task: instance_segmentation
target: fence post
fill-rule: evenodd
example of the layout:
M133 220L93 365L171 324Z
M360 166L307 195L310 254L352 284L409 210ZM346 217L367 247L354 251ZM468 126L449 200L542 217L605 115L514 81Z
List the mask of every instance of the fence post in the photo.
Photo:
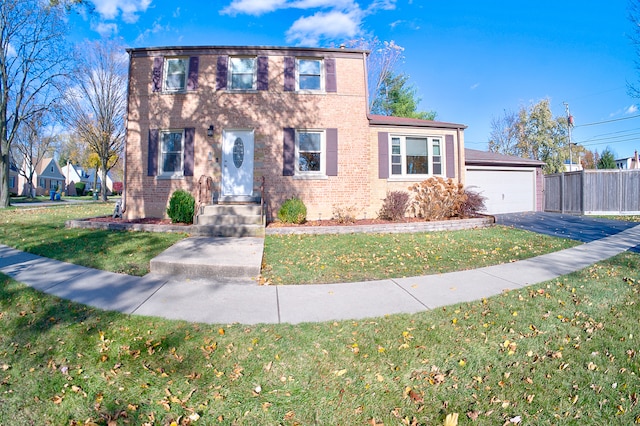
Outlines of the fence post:
M560 195L561 213L563 214L565 213L564 196L564 183L565 173L563 172L561 173L560 184Z
M580 178L581 182L580 183L580 205L581 215L585 215L585 185L586 187L585 180L585 171L586 170L582 169L580 174Z

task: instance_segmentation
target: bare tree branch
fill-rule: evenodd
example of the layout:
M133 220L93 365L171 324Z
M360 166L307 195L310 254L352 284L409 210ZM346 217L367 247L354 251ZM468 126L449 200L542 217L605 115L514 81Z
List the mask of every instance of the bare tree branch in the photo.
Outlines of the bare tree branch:
M123 48L113 40L101 40L103 41L85 43L76 50L76 65L73 71L75 84L65 92L64 119L76 132L87 145L100 159L100 170L102 174L102 199L106 201L106 176L109 170L114 167L121 155L124 145L127 75L127 57Z
M23 122L49 109L58 97L58 85L69 61L64 44L65 33L64 10L60 7L48 5L38 0L3 0L0 4L0 207L9 206L9 169L11 146Z

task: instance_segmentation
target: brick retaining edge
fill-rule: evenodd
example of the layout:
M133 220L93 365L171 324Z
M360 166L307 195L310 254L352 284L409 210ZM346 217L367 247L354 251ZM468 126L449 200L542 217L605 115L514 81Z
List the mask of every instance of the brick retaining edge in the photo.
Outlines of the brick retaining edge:
M492 227L496 221L491 215L479 218L441 221L432 221L349 226L280 227L266 228L266 235L309 234L338 234L361 233L406 233L448 231ZM125 223L95 222L87 220L69 220L64 223L67 228L95 229L129 231L160 232L185 233L193 235L198 235L197 227L189 225L184 226Z

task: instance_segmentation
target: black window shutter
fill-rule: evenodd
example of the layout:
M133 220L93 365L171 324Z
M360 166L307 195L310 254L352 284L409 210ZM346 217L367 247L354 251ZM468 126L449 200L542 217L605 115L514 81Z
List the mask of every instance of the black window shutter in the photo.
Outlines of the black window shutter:
M156 176L158 168L158 160L159 138L159 129L149 129L148 152L148 176Z
M185 128L184 133L185 137L184 146L184 168L183 172L184 176L194 176L194 146L195 128Z
M379 172L379 179L385 179L389 178L389 144L388 133L384 132L378 132L378 150Z
M162 91L163 67L163 63L164 61L163 57L154 57L153 63L152 76L152 92L158 92Z
M337 92L337 82L336 67L336 63L334 58L327 58L324 60L325 70L325 92Z
M216 85L216 90L223 90L227 88L228 70L228 56L224 55L220 55L217 59Z
M456 175L455 170L454 144L454 139L453 135L445 135L445 141L446 175L449 178L455 178Z
M189 71L187 83L187 91L194 91L198 89L198 75L199 61L199 57L189 57Z
M338 176L338 129L334 128L326 129L326 176Z
M269 63L269 58L266 56L259 56L257 59L257 90L262 91L267 91L269 84L268 75L269 67L268 69Z
M295 57L284 57L284 91L295 91Z
M295 172L295 128L283 128L283 176L294 176Z

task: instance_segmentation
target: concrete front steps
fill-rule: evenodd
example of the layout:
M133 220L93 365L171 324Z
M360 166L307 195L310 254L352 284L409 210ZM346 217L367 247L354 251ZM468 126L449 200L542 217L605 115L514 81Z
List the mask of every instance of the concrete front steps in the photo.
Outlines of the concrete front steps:
M218 237L265 237L265 227L263 223L261 208L260 204L254 203L249 204L216 204L203 206L200 212L197 216L194 226L197 235L201 236Z
M155 274L194 278L203 278L226 283L255 284L260 274L264 245L264 238L251 237L243 238L211 237L189 237L177 243L154 258L150 262L150 273Z
M263 223L261 206L259 202L227 202L202 206L190 231L193 236L176 244L150 261L150 273L162 275L184 276L192 278L204 278L229 282L254 282L260 273L264 245L265 227Z

